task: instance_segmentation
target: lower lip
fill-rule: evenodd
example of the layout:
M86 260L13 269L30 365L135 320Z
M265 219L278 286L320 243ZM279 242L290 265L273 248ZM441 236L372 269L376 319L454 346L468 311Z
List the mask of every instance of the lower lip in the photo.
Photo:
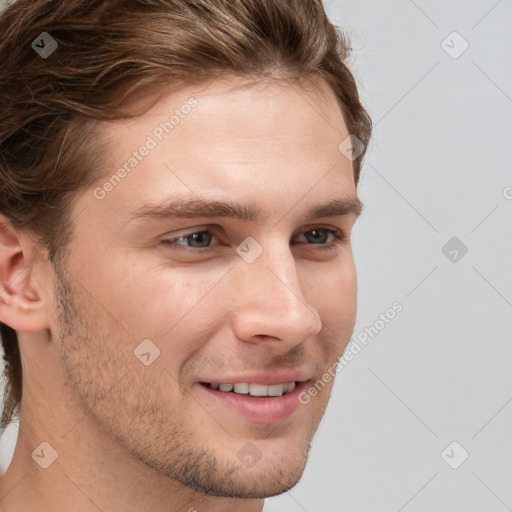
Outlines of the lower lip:
M298 408L301 405L298 398L301 391L307 386L307 382L296 383L295 389L281 396L273 397L254 397L248 394L239 394L232 392L222 392L198 383L197 386L213 400L222 407L234 411L254 423L266 424L280 422L292 415Z

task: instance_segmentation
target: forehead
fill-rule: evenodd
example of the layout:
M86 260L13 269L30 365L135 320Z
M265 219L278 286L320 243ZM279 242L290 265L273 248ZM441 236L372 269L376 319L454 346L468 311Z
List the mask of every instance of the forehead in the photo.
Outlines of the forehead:
M112 182L101 206L120 207L125 214L144 206L149 199L154 203L162 202L173 196L200 195L221 200L234 197L271 204L274 198L283 206L283 196L297 199L316 188L318 193L332 192L336 195L355 195L352 163L339 152L339 145L349 134L334 93L324 81L290 83L268 79L249 84L223 78L207 84L192 86L175 91L160 90L158 102L142 116L128 120L99 123L100 134L113 142L106 173L96 186Z
M160 148L185 149L189 147L221 145L225 147L231 142L239 148L249 138L257 148L258 139L265 143L270 140L289 146L293 142L299 145L307 139L336 150L341 138L348 134L342 112L334 93L326 81L317 77L293 82L267 78L249 81L238 78L223 77L205 84L197 84L175 90L168 88L142 90L139 98L133 102L133 108L153 100L157 100L153 107L142 115L129 120L105 121L97 123L99 132L113 141L112 156L118 160L124 156L128 148L137 148L142 136L147 135L152 137ZM186 147L180 146L181 142L186 142Z

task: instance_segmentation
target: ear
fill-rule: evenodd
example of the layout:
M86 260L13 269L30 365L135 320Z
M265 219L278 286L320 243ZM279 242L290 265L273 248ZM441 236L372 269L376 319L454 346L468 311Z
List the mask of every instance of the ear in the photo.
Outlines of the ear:
M37 249L37 245L25 230L15 228L7 217L0 213L0 322L4 323L17 331L28 332L38 332L49 328L42 287L43 280L38 276L43 270L42 266L46 264Z

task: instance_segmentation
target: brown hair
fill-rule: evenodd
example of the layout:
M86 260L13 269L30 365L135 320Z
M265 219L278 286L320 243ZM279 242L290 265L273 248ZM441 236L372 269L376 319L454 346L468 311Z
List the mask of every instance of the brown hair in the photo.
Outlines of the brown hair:
M349 131L367 147L371 134L371 120L360 102L355 81L345 62L351 50L347 36L329 22L321 0L87 0L16 0L0 14L0 104L2 108L0 127L0 210L14 226L33 234L54 265L72 235L72 220L69 216L73 198L100 177L106 146L96 139L91 128L94 121L134 116L141 113L122 111L127 99L147 86L170 85L178 87L211 80L222 74L257 78L271 71L285 71L291 78L324 77L337 96ZM5 363L6 388L0 428L5 428L19 411L22 393L22 371L16 330L0 323ZM37 48L51 49L51 42L46 33L59 45L50 55L38 55ZM364 152L353 163L357 185Z

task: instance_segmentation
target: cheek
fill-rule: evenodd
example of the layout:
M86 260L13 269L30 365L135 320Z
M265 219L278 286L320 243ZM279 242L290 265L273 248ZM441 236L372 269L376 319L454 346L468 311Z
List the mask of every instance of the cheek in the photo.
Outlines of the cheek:
M131 333L133 349L143 340L150 339L160 351L159 362L178 380L181 368L204 344L218 327L218 323L222 320L222 309L225 305L227 293L222 281L225 270L200 271L189 268L162 268L151 270L140 269L137 271L134 266L130 269L120 270L112 280L111 286L105 288L105 303L110 305L110 310L124 328ZM113 325L113 328L119 330L119 326Z
M312 271L307 273L309 293L308 298L310 305L316 309L322 321L323 327L323 335L316 341L316 348L323 365L329 367L341 356L353 333L355 323L357 307L357 277L352 258L348 258L347 261L335 263L316 273Z
M303 289L310 303L318 312L323 320L337 326L351 322L355 316L357 304L357 278L354 263L351 257L327 264L319 264L304 270L304 284Z
M138 338L165 337L189 321L190 314L194 315L196 308L205 309L203 305L209 301L209 291L222 276L222 272L205 273L190 269L148 265L144 257L131 257L127 255L110 261L102 270L101 275L91 269L82 272L82 279L88 283L88 288L97 300L117 320L118 324Z

